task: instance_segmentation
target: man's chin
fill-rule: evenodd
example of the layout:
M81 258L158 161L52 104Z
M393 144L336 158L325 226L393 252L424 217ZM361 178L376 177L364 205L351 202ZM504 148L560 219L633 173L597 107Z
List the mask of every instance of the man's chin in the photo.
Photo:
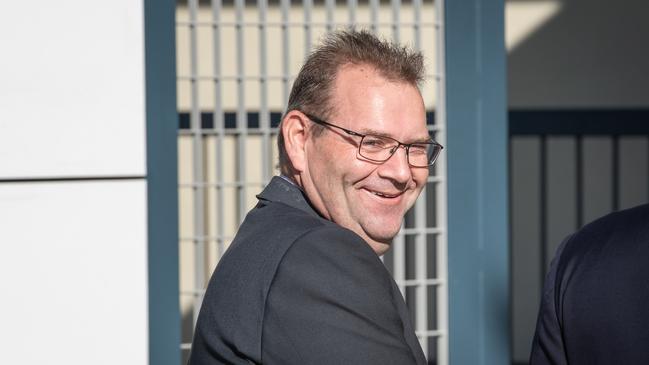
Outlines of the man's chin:
M391 221L387 223L383 222L383 225L372 222L374 224L365 225L361 224L359 228L361 228L363 234L360 235L372 242L367 242L372 245L385 246L386 250L390 247L395 237L400 230L402 221L397 222Z
M390 237L378 237L374 238L370 236L367 237L369 246L371 247L378 256L381 256L391 249L394 236Z
M378 243L384 244L390 246L395 238L399 231L399 229L395 229L397 230L384 230L381 232L373 232L370 234L367 236Z

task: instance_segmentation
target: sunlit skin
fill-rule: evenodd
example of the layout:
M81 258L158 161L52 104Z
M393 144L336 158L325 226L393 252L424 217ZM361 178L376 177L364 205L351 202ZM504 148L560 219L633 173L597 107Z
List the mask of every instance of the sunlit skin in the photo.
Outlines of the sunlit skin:
M356 233L364 239L379 256L385 253L399 230L406 211L412 206L426 184L429 169L409 166L404 148L399 148L389 160L381 164L365 160L357 154L360 137L350 136L340 130L327 127L325 131L316 137L309 132L316 125L298 110L287 114L283 122L283 132L294 173L291 177L303 190L314 207L322 216ZM406 143L428 141L429 137L425 121L425 109L421 95L416 87L407 83L388 80L370 66L349 64L342 67L339 71L334 85L332 97L333 112L326 121L363 134L369 133L385 135Z

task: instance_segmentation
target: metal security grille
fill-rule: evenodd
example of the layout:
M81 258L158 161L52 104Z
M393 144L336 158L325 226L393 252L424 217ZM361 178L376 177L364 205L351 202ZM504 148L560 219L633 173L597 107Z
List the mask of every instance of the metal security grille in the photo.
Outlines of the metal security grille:
M180 266L183 364L187 361L194 326L207 282L219 259L229 245L246 213L256 202L255 196L277 171L276 128L287 102L291 85L304 58L324 32L343 27L364 28L421 50L426 57L429 74L422 92L428 112L429 129L437 141L445 145L443 1L419 0L314 1L310 0L294 3L289 0L228 1L218 0L206 1L189 0L177 2L177 43L179 132ZM391 271L409 306L417 334L430 363L448 364L446 192L446 160L443 153L430 175L426 189L406 218L390 252L383 257L386 267Z
M513 362L519 364L527 363L536 324L538 306L541 301L544 278L558 246L565 237L595 219L611 212L649 202L649 110L645 109L574 109L546 110L515 110L509 112L510 158L511 239Z

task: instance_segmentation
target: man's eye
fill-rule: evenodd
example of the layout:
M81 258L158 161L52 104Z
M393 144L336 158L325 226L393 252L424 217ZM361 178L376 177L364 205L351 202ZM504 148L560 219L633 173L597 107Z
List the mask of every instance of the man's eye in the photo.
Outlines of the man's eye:
M364 147L373 148L383 148L386 146L386 142L383 140L375 138L370 138L366 137L363 141L362 143Z
M411 145L409 149L409 153L412 154L423 154L423 155L427 154L427 145Z

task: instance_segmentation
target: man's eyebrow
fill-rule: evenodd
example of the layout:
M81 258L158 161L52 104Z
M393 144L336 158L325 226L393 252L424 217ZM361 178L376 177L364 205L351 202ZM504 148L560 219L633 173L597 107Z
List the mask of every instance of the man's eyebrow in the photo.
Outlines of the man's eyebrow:
M373 135L381 137L386 137L392 139L398 140L391 135L385 132L370 129L366 128L364 128L358 131L358 132L362 134L369 135ZM405 143L409 144L416 143L422 143L429 142L433 141L433 139L430 135L426 135L428 136L422 137L424 136L415 138L410 141L402 142Z
M408 143L425 143L434 142L434 139L430 136L426 136L428 137L424 137L417 139L416 139Z
M388 133L370 129L366 128L364 128L360 130L359 133L364 134L368 134L382 137L395 138L388 134Z

